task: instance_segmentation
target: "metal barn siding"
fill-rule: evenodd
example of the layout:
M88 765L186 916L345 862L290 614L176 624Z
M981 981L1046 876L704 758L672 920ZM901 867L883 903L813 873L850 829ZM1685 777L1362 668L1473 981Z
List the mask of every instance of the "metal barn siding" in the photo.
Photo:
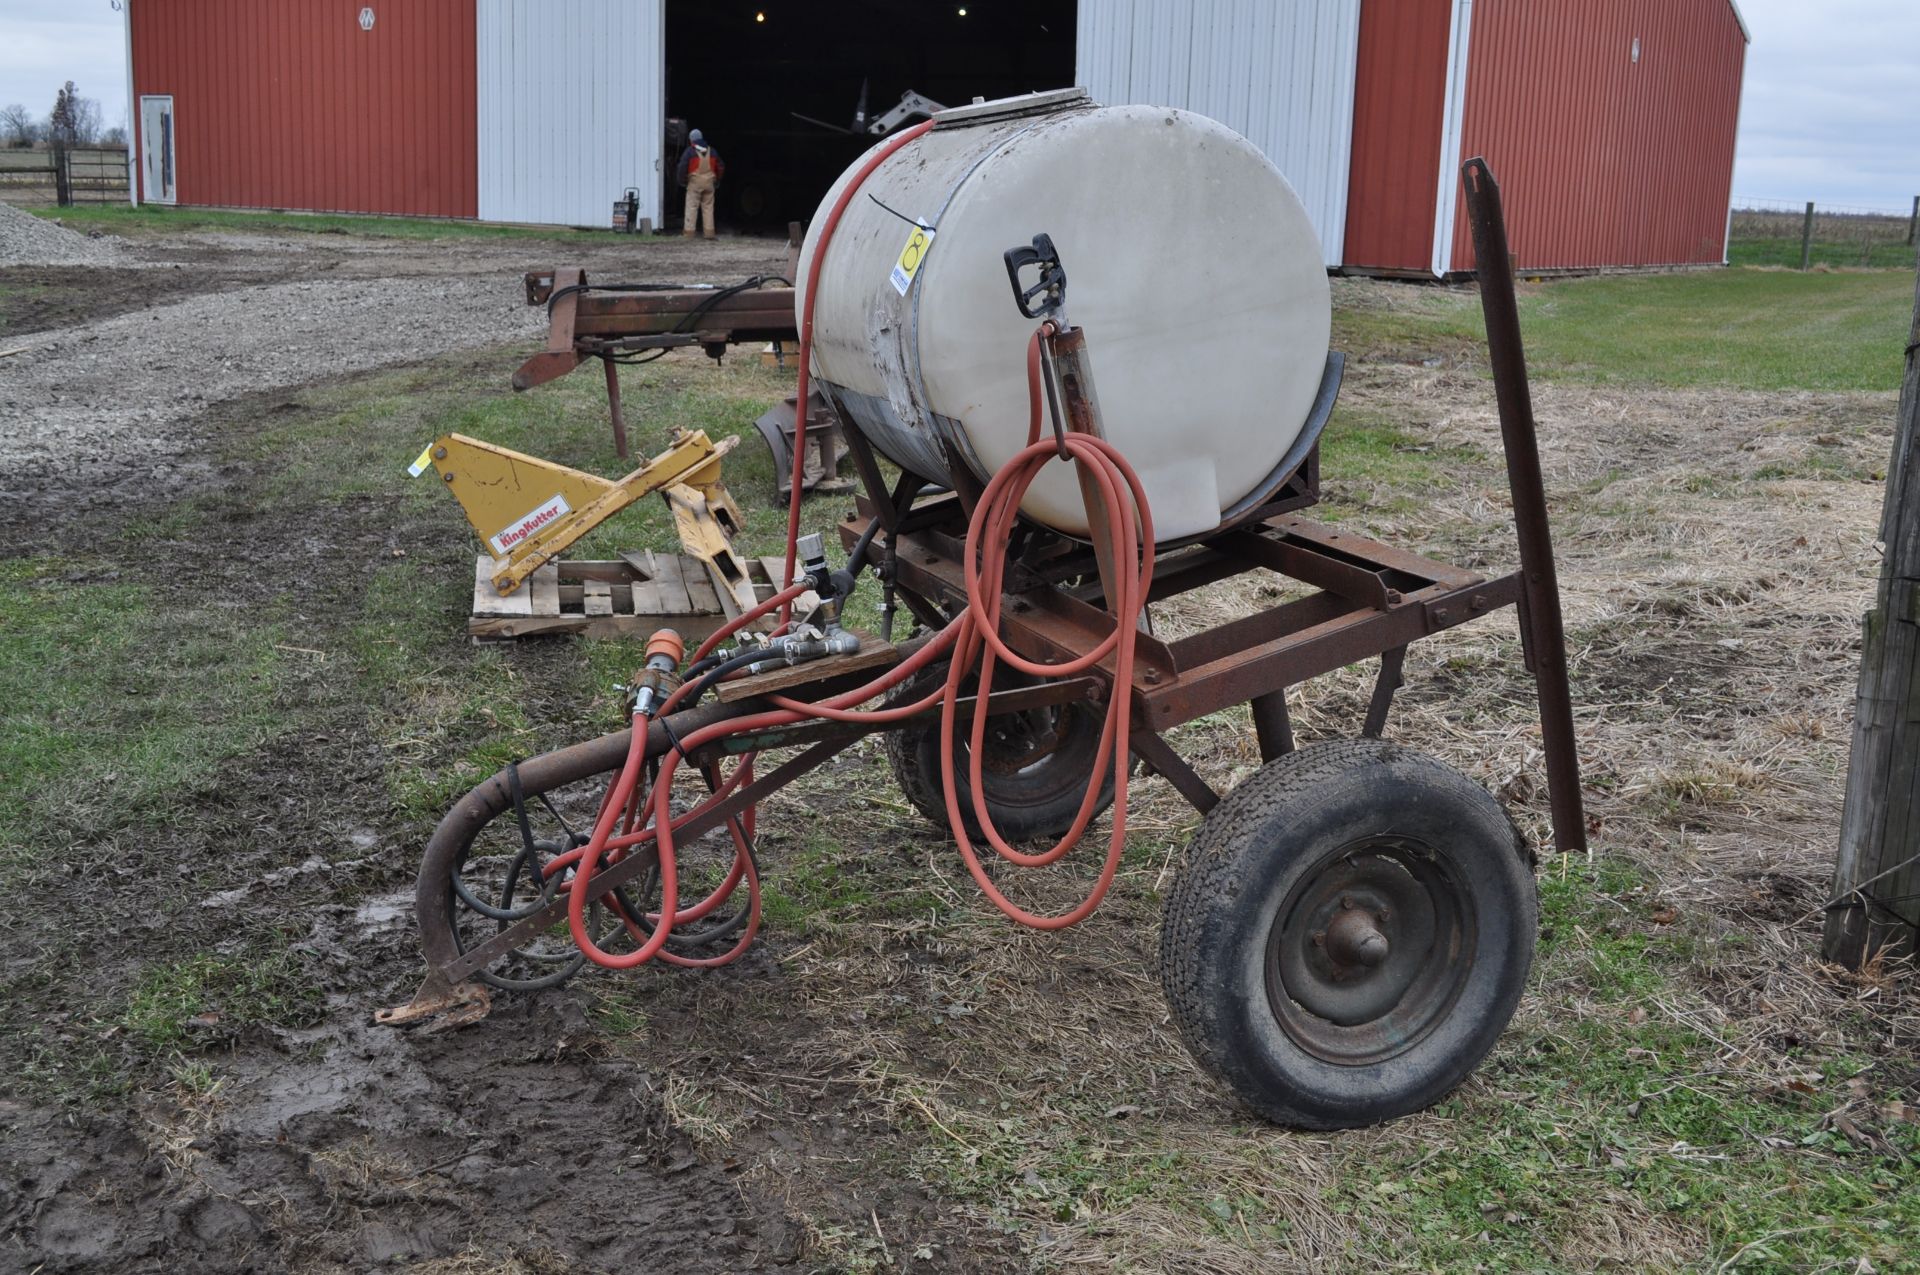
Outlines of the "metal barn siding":
M179 204L460 217L475 216L474 43L473 0L128 0L128 19L134 96L171 95L174 101L176 186Z
M1474 7L1462 143L1456 160L1483 154L1502 183L1512 250L1521 268L1544 269L1722 263L1747 33L1730 0L1615 0L1579 5L1541 4L1534 0L1477 0ZM1462 210L1453 227L1450 269L1473 269L1470 229Z
M1349 154L1354 108L1355 63L1360 23L1360 0L1302 0L1284 5L1259 0L1079 0L1076 37L1077 79L1099 103L1164 105L1191 110L1223 122L1254 141L1287 178L1307 209L1329 265L1340 265L1347 215Z
M1436 178L1437 156L1443 152L1448 100L1448 46L1457 0L1366 0L1360 15L1350 171L1342 264L1366 270L1429 272L1433 253L1435 217L1441 203Z
M478 209L482 220L596 226L608 225L611 206L628 186L638 187L640 216L660 225L664 130L664 0L477 0L478 112Z

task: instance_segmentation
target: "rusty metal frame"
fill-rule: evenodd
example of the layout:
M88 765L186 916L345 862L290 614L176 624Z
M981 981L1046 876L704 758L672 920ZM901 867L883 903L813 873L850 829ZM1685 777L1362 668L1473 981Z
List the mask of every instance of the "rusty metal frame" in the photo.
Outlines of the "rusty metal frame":
M797 339L793 289L764 287L723 295L714 289L664 288L641 291L597 291L579 267L526 273L524 281L527 304L548 306L549 329L546 349L528 358L512 375L512 388L523 391L567 375L589 359L598 358L603 362L615 448L621 458L629 455L618 370L619 361L635 354L698 346L717 359L730 344L789 341Z
M1157 734L1218 710L1284 691L1289 686L1376 656L1401 651L1411 642L1514 604L1522 591L1518 573L1493 578L1419 557L1367 538L1285 514L1205 543L1238 573L1263 569L1315 587L1318 591L1169 643L1143 633L1138 639L1132 709L1135 728ZM1113 616L1030 573L1009 581L1009 600L1003 611L1003 636L1018 652L1035 661L1062 660L1099 643L1114 628ZM964 567L950 528L897 533L896 585L940 612L952 614L965 605ZM838 525L843 544L851 546L865 529L873 503L863 498L857 511ZM1207 582L1212 570L1182 575L1152 596L1164 598ZM1384 724L1385 707L1372 714ZM1111 676L1111 658L1100 665Z
M376 1014L380 1022L399 1026L460 1002L457 990L473 972L565 917L564 897L499 931L464 953L456 945L448 879L480 828L512 807L512 781L504 769L473 789L441 820L428 842L416 881L415 910L429 972L411 1004ZM806 750L756 778L679 830L688 841L714 828L832 758L867 734L937 721L941 710L932 708L904 722L880 724L819 720L727 737L689 755L695 765L746 752L800 747ZM526 797L546 793L617 770L627 758L633 740L629 730L605 735L517 763L518 786ZM671 731L663 720L651 723L643 749L646 758L658 757L678 746L677 741L709 725L766 711L771 706L762 698L712 702L674 714ZM1098 678L1084 677L994 692L987 697L984 711L995 716L1097 698L1106 690ZM639 853L603 871L609 890L624 884L645 871L651 858ZM868 674L835 675L830 662L822 662L820 681L806 689L821 697L849 688ZM983 709L980 696L959 699L956 712L964 720ZM904 660L922 640L902 644L897 652Z

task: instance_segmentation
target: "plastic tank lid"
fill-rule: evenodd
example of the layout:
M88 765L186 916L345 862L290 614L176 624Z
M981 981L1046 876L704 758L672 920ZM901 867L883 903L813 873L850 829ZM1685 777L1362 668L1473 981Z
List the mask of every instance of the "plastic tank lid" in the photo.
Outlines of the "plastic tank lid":
M1020 95L988 101L982 101L937 112L931 117L936 128L946 128L974 126L1027 116L1049 113L1089 102L1089 92L1081 86Z

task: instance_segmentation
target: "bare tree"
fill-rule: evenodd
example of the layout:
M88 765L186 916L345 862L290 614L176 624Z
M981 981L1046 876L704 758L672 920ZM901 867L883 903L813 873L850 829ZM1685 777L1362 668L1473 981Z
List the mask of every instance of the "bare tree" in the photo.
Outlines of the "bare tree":
M77 97L72 100L73 130L73 141L79 145L93 145L99 140L102 127L102 112L98 99L83 97Z
M125 146L128 142L128 137L126 129L120 126L113 126L103 131L100 136L100 142L105 145Z
M49 141L69 145L90 145L98 140L101 128L101 109L98 100L80 96L73 81L68 81L57 94L55 105L48 119L46 129Z
M11 103L0 109L0 136L4 136L7 144L16 147L26 147L32 145L39 133L38 119L21 103Z
M77 140L75 113L79 99L74 82L68 81L57 93L55 103L46 123L46 134L50 143L57 147L70 146Z

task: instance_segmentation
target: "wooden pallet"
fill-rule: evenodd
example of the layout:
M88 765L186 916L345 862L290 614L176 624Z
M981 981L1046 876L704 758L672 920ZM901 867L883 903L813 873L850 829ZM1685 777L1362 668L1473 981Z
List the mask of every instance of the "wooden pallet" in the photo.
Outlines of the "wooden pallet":
M659 628L670 627L692 642L706 637L728 620L729 614L704 565L698 559L678 554L632 551L610 561L558 561L538 569L518 591L502 596L491 584L497 561L485 555L478 555L469 632L476 642L505 640L539 634L646 637ZM772 581L784 578L784 558L773 556L747 560L757 597L763 600L777 591ZM795 604L803 612L818 605L818 598L809 591Z

